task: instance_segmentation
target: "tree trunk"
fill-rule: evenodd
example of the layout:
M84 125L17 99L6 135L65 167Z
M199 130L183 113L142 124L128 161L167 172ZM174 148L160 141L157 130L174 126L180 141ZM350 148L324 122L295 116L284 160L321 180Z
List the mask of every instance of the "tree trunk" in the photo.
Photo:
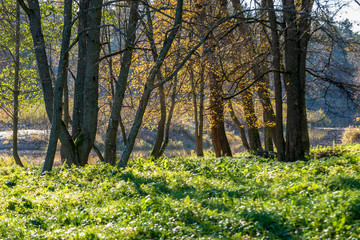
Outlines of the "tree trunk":
M242 101L245 114L245 117L248 128L248 135L249 139L250 151L255 151L260 150L262 149L261 144L261 142L258 127L259 123L255 112L254 106L253 99L252 100L253 94L249 91L245 91L241 96Z
M66 127L67 128L68 128L70 119L69 114L69 98L68 85L67 81L65 81L64 86L63 92L64 96L63 107L63 121ZM62 144L61 147L60 152L62 164L66 162L66 155L65 150Z
M30 30L32 37L34 46L37 65L40 80L43 92L46 111L48 117L51 123L52 122L53 116L53 98L54 96L48 61L46 53L46 46L43 35L41 27L41 20L40 9L38 0L29 0L28 2L29 6L26 5L23 0L18 0L18 2L25 12L29 18L30 22ZM67 158L67 164L78 164L78 158L75 146L73 140L66 128L65 124L62 123L60 129L60 133L59 137L63 146L66 150Z
M277 149L277 159L282 162L285 158L285 144L283 132L283 112L281 76L280 74L281 66L281 57L279 35L277 31L278 27L276 19L276 13L275 15L273 0L267 0L267 4L269 20L271 29L271 48L273 57L272 61L274 81L275 93L276 116L275 120L276 124L275 128L276 134L275 144Z
M210 90L210 104L209 108L210 114L209 112L210 120L210 129L213 146L216 157L228 156L232 156L231 150L226 135L224 124L224 104L222 98L222 85L214 71L210 70L209 74Z
M169 140L170 127L174 110L176 101L177 87L177 85L178 79L176 74L174 81L172 89L171 101L171 105L169 111L168 117L166 125L165 134L164 140L159 154L161 156L163 155L167 147Z
M137 24L139 17L137 12L139 1L132 1L130 5L131 9L130 8L129 22L127 32L128 40L126 41L125 48L129 50L123 54L122 59L120 73L116 82L115 83L115 93L109 123L106 134L105 143L105 152L104 156L105 162L115 165L116 161L116 155L117 143L116 145L118 127L121 120L121 108L125 93L128 77L132 59L133 49L135 44L136 36Z
M13 123L13 157L17 165L23 167L23 165L18 154L18 123L19 103L18 99L19 93L19 87L20 83L19 82L20 60L20 10L19 5L20 4L16 3L16 17L15 50L15 69L14 84L13 97L14 101L13 108L13 119L12 117Z
M92 0L89 4L89 11L87 17L87 24L88 28L87 33L87 46L86 69L84 85L84 102L83 119L81 131L81 141L79 141L78 148L80 164L83 166L87 163L89 154L94 144L97 128L97 119L99 107L98 106L98 88L99 84L98 80L99 76L99 58L101 46L100 41L100 30L99 26L101 22L102 4L102 0Z
M162 84L158 89L159 91L160 110L161 114L160 121L158 122L156 139L151 153L150 155L154 157L155 159L160 157L160 153L164 137L165 133L166 115L166 102L164 88Z
M143 118L150 95L153 89L154 83L155 78L159 71L172 44L178 31L182 21L183 0L178 0L177 3L174 24L168 36L164 41L163 47L155 63L150 72L145 85L144 91L142 95L132 127L130 131L127 143L124 151L118 164L118 168L125 168L129 159L140 127L142 123Z
M310 1L303 1L302 3L300 16L297 15L296 8L294 2L290 0L283 0L283 6L284 12L283 14L285 26L285 79L287 87L287 115L286 138L286 160L289 161L303 160L309 148L308 142L307 121L306 116L305 93L305 86L306 74L305 76L306 60L307 46L309 38L310 19L310 15L313 3Z
M51 171L53 164L56 151L57 143L61 126L63 122L61 121L62 111L62 100L63 90L67 77L68 61L69 55L68 50L70 43L71 32L72 12L72 0L65 0L64 5L64 25L62 37L62 43L60 57L56 82L54 93L54 103L53 116L50 137L47 151L45 161L42 172Z
M87 55L87 36L86 32L87 24L87 17L89 5L89 0L80 0L79 5L80 10L78 22L78 35L79 39L78 44L78 52L77 73L75 81L74 98L73 109L72 130L72 134L73 140L77 138L81 131L83 119L84 103L84 85L86 69Z
M203 149L203 111L204 105L203 107L204 99L204 69L203 64L200 71L200 100L199 107L198 109L197 99L197 95L196 91L197 87L195 81L193 67L193 65L191 65L189 71L190 75L190 79L192 87L191 92L192 90L193 100L194 111L195 129L195 135L196 151L197 157L202 157L204 156Z
M264 76L261 76L262 80L258 85L258 93L263 109L264 133L264 142L265 150L273 151L273 140L275 141L276 137L275 122L275 116L271 102L270 95L270 88L268 80L268 78Z
M202 157L204 156L203 145L203 139L204 119L204 109L205 89L205 81L204 70L205 66L203 64L201 69L200 76L200 92L199 107L198 116L199 114L198 129L198 134L196 144L196 149L197 155L198 157Z
M239 119L237 118L234 110L232 104L231 100L229 100L228 103L229 110L231 118L233 121L235 125L236 125L240 132L240 137L243 145L246 150L249 151L250 149L249 143L248 143L245 130L244 127L244 125L240 123Z

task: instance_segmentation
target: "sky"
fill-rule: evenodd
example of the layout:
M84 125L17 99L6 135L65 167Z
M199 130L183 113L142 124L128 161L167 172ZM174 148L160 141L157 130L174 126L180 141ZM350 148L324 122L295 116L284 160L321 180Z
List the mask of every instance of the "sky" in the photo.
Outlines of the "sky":
M356 32L360 33L360 0L349 0L347 1L342 1L345 2L349 2L349 4L341 9L338 14L335 18L338 21L345 20L346 18L350 20L353 24L353 26L352 30L355 32Z
M338 11L334 18L335 21L344 21L345 19L349 19L353 24L353 26L352 31L360 33L360 0L318 0L314 2L318 2L318 3L327 5L327 4L331 5L331 9L335 11L339 10ZM252 6L256 5L255 2L259 3L261 1L257 0L241 0L243 1L249 6L253 7ZM281 5L281 0L274 0L275 5Z

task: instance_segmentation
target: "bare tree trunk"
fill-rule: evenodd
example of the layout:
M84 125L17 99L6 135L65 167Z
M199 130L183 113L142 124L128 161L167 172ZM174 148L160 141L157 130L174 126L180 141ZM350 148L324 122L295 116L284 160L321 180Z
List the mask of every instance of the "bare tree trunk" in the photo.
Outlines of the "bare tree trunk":
M229 99L228 104L230 115L235 125L236 125L240 132L240 137L243 145L246 150L249 151L250 149L249 143L248 143L244 126L239 120L236 116L231 100L230 101Z
M214 71L210 70L209 74L210 90L210 105L209 109L210 113L209 112L210 118L210 128L212 141L214 150L216 157L227 156L232 156L231 150L226 135L224 124L224 104L222 98L222 85Z
M176 74L174 81L172 89L171 101L171 105L170 107L167 121L166 126L164 140L162 144L159 156L162 156L164 153L168 144L169 140L170 127L174 110L176 101L177 85L178 80Z
M276 19L276 15L274 9L274 4L273 0L267 0L266 8L269 8L268 13L271 31L271 49L273 57L272 62L274 78L275 94L275 103L276 113L275 120L276 126L275 124L276 137L275 142L277 153L277 158L279 161L283 161L285 157L285 143L283 129L284 129L283 120L282 94L281 79L280 71L281 69L281 61L280 44L279 35L277 30L278 26Z
M12 117L13 123L13 157L15 161L15 163L19 166L24 167L22 163L18 154L18 122L19 116L18 118L19 110L19 103L18 99L19 93L19 85L20 85L19 81L20 59L20 10L19 5L20 4L16 3L16 17L15 50L15 71L14 84L13 97L14 101L13 108L13 119Z
M123 54L122 59L120 73L116 82L115 83L115 93L109 123L106 134L105 143L105 152L104 156L105 162L115 165L116 161L116 152L117 146L116 142L117 138L117 132L119 124L121 121L121 108L125 93L129 72L132 59L133 49L135 44L136 36L137 23L139 18L137 10L139 2L137 1L132 1L130 5L131 9L130 10L129 22L127 32L128 40L126 41L125 48L129 50ZM122 131L124 132L124 128Z
M166 102L164 88L162 84L158 89L159 91L160 110L161 114L160 121L158 122L156 139L151 153L150 155L154 157L155 158L159 158L162 145L165 133L166 115Z
M310 26L310 15L313 2L307 0L302 2L300 15L298 17L294 1L289 0L283 0L283 11L284 23L286 24L285 31L285 68L286 72L285 77L287 88L287 115L286 138L286 160L289 161L303 160L309 148L308 143L307 121L306 116L305 93L305 86L306 74L305 76L306 60L307 46L310 35L309 36Z
M174 24L167 38L165 39L163 47L154 65L151 70L146 82L144 91L141 98L135 118L131 129L129 135L127 143L124 151L118 164L118 168L125 168L129 159L140 127L142 123L142 121L151 92L153 90L154 82L156 76L160 70L162 64L171 46L180 27L182 20L183 0L178 0L177 3Z
M277 150L277 159L282 162L285 158L285 144L283 132L283 112L281 76L280 74L281 66L281 57L279 35L277 31L278 27L276 19L276 15L274 11L274 7L273 0L267 0L267 4L269 20L271 29L271 48L273 57L272 62L273 68L275 93L276 115L276 127L275 125L276 137L275 143Z
M67 77L68 61L69 55L68 50L70 43L71 32L72 12L72 0L65 0L64 5L64 25L62 37L62 42L61 51L56 82L54 93L54 101L53 118L50 136L45 161L42 172L51 171L53 164L56 151L57 143L62 122L61 118L62 114L62 100L63 90Z
M164 138L165 133L166 115L166 101L165 96L164 87L162 84L158 89L159 93L159 97L160 109L161 114L160 119L158 123L157 132L155 141L151 154L149 155L155 158L159 158ZM147 5L146 7L147 24L144 24L146 29L147 37L149 41L154 62L156 62L158 57L157 48L154 39L153 25L149 7ZM160 69L157 74L158 83L159 82L163 81L163 77Z
M100 30L99 26L101 22L102 4L102 0L92 0L89 4L89 11L87 17L87 24L88 28L87 33L88 37L87 42L87 50L86 69L84 85L84 105L82 126L80 135L82 135L79 139L78 149L79 155L80 165L84 166L87 163L89 154L94 144L97 128L97 119L99 107L98 106L98 90L99 82L98 84L99 72L99 58L101 46L100 41Z
M204 66L203 64L201 69L200 76L200 92L199 107L198 116L199 114L198 129L198 133L196 145L196 149L197 155L198 157L202 157L204 156L203 145L203 139L204 119L204 109L205 89L205 85Z
M191 92L192 90L193 100L194 111L195 129L195 137L196 149L196 153L198 157L202 157L204 156L203 149L203 112L204 90L204 68L202 64L202 66L200 74L200 100L199 107L198 109L197 99L197 95L196 91L197 87L195 81L193 67L191 64L189 71L190 75L190 79L192 87Z
M74 98L73 109L72 130L72 134L73 140L77 138L81 131L82 124L83 120L84 104L84 85L86 69L87 55L87 36L86 32L87 24L87 19L89 4L89 0L80 0L79 5L80 10L78 22L78 35L79 39L78 44L78 52L77 73L75 81Z
M64 94L63 108L63 112L64 118L63 116L63 121L66 127L67 128L68 128L70 119L69 112L69 101L68 84L66 80L64 86L64 90L63 94ZM66 159L66 155L65 150L62 144L61 147L60 151L61 159L62 163L65 163Z
M270 95L270 89L268 79L267 77L263 76L261 81L258 85L258 94L260 98L260 102L262 103L263 110L264 132L264 140L265 150L273 151L273 139L275 142L276 136L275 127L274 122L275 124L275 116L271 102Z
M120 111L119 123L122 135L123 141L123 145L125 146L127 142L127 136L125 126L123 123L121 115L121 113Z
M52 84L52 80L50 75L50 71L47 58L44 38L41 27L41 20L40 9L38 0L29 0L28 2L29 6L26 5L23 0L18 0L18 2L25 12L29 18L30 22L30 30L32 37L34 45L36 59L38 70L43 92L46 111L48 117L51 123L52 122L53 116L53 98L54 96ZM60 129L60 133L59 137L64 148L66 148L67 160L68 165L72 164L78 164L78 158L75 146L72 138L66 128L65 124L62 123Z
M253 99L252 100L253 94L249 91L245 91L242 95L241 97L245 114L246 121L248 128L248 133L250 149L252 151L260 150L262 149L260 137L258 127L259 123L255 112L254 106Z

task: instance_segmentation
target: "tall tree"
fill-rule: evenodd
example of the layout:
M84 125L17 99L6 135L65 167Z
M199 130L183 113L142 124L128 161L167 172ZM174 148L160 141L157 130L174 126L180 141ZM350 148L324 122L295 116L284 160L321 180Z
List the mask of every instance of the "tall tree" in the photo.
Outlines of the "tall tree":
M99 109L98 103L99 87L99 59L101 47L100 38L100 27L102 11L102 0L90 0L89 5L89 9L87 17L87 32L86 30L87 38L86 49L87 53L86 58L86 68L84 84L84 102L83 117L81 131L78 137L79 139L77 147L79 155L79 161L81 165L87 164L88 158L91 150L94 144L97 130L98 111Z
M285 156L285 144L283 132L283 110L282 95L281 72L280 74L281 68L281 61L280 42L279 37L277 20L275 12L273 0L267 0L266 8L268 9L268 15L271 31L271 40L272 62L273 74L274 78L275 100L276 115L275 126L276 136L275 143L277 150L277 158L279 161L283 161Z
M135 45L137 25L139 19L139 15L138 10L139 1L135 0L130 2L130 11L127 31L126 32L127 38L125 45L126 50L122 57L120 73L117 80L115 82L115 91L109 124L107 129L105 141L105 156L104 154L105 161L113 165L116 163L116 151L117 147L116 142L117 131L119 124L121 121L121 110L126 88L133 54L133 49Z
M72 0L65 0L64 5L64 24L62 37L62 41L61 52L58 66L58 70L54 92L54 102L51 132L50 135L47 152L43 169L43 172L50 171L52 168L56 151L57 143L62 122L62 98L64 89L64 85L67 84L67 78L69 54L68 50L70 43L71 32L72 26Z
M42 87L46 111L48 117L51 123L52 122L53 116L53 111L54 95L52 83L46 50L46 46L42 29L41 20L41 15L39 1L37 0L31 0L27 1L28 5L22 0L18 0L19 3L23 10L24 10L30 21L30 30L33 41L35 54L39 76ZM65 124L61 123L60 128L59 137L64 148L66 153L67 160L67 164L79 164L78 158L72 138L66 128Z
M78 56L76 77L75 81L74 98L73 108L72 131L72 136L75 140L77 138L81 131L83 119L84 105L84 85L86 69L87 57L87 36L86 32L87 26L87 20L89 5L89 0L79 0L79 8L78 31Z
M284 39L285 43L285 52L284 56L285 64L285 78L287 98L287 114L286 137L286 161L294 161L304 159L309 150L309 143L306 114L305 93L306 67L306 60L308 43L310 38L311 15L313 3L313 0L304 0L296 2L293 0L283 0L283 17L285 25L284 28L285 35Z
M231 149L226 134L224 123L224 112L223 87L224 79L217 70L219 66L216 57L216 35L220 35L214 32L212 38L206 42L204 52L208 65L209 74L208 75L210 91L209 116L211 138L216 157L227 156L232 156ZM226 16L227 2L223 0L209 1L205 0L203 1L199 1L196 6L198 7L200 12L198 22L200 26L199 28L199 32L205 32L208 22L213 22Z
M19 104L19 84L20 60L20 21L21 23L20 9L19 5L16 1L16 20L15 41L15 74L14 79L13 98L14 98L13 109L13 156L16 164L22 167L23 167L23 165L18 154L18 136Z
M124 168L127 164L134 146L135 140L137 136L139 129L142 123L143 118L151 93L154 88L154 80L157 75L174 40L177 34L182 22L183 8L183 0L178 0L177 2L174 23L167 37L164 41L164 43L155 63L152 68L148 76L145 84L145 88L141 97L132 128L131 128L126 146L118 164L118 168Z

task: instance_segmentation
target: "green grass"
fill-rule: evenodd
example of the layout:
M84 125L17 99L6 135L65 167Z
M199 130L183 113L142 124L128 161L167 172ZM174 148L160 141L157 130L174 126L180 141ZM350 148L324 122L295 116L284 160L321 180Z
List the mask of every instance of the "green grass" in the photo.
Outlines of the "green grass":
M306 162L282 163L271 160L249 156L234 158L184 158L162 159L156 162L140 159L134 160L128 169L121 171L106 165L91 165L84 168L60 168L44 176L40 176L40 169L31 167L24 169L4 164L0 169L0 239L360 239L360 145L350 145L332 151L341 152L340 156L332 157L330 153L321 159L314 159ZM331 148L317 148L312 150L312 154L320 156Z

